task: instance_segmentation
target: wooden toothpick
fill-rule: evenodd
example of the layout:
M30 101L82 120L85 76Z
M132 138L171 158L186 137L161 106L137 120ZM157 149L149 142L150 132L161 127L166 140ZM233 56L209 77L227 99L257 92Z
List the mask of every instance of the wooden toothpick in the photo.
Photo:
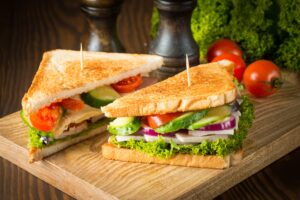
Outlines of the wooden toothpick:
M188 87L192 86L191 85L190 75L189 68L190 68L189 63L188 56L186 53L186 65L187 77Z
M84 66L83 60L83 56L82 43L80 43L80 62L81 70L83 70Z

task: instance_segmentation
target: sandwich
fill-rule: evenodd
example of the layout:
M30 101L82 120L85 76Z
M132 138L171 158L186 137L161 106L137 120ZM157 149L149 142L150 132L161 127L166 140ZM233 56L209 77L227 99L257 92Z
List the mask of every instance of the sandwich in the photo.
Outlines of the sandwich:
M102 145L102 154L104 158L115 160L131 162L164 164L181 166L223 169L236 164L242 159L242 148L243 142L252 123L253 117L253 106L247 96L238 96L237 88L233 80L233 76L226 69L223 63L211 63L190 68L189 73L190 86L188 86L187 79L187 72L185 71L178 74L165 80L118 99L112 103L101 108L106 117L115 118L108 126L108 130L110 134L108 142Z
M28 91L24 96L22 100L22 107L21 116L26 125L29 127L29 162L34 162L51 155L71 145L92 137L106 130L109 119L104 118L100 108L112 102L116 99L125 94L132 92L142 86L146 78L142 77L142 74L146 74L158 68L162 65L162 60L161 56L149 55L117 53L88 52L65 50L55 50L44 53L37 72Z

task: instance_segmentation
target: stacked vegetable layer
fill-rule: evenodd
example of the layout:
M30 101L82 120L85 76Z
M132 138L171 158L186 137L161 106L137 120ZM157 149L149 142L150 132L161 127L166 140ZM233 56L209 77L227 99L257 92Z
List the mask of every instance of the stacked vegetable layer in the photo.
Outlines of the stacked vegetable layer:
M251 126L254 118L254 113L253 106L248 97L244 96L243 101L240 108L241 115L238 122L238 129L234 130L234 134L228 136L228 138L223 139L221 138L210 141L208 140L204 140L195 144L178 144L173 136L169 134L174 139L167 140L161 136L156 137L153 141L150 142L140 138L138 140L131 138L126 141L120 141L117 134L110 137L110 141L115 145L122 148L134 149L148 154L152 156L163 158L168 158L173 156L178 153L186 154L201 155L214 155L225 156L241 148L244 140L246 137L248 130ZM151 135L148 131L148 136ZM110 132L114 132L112 131L109 129Z

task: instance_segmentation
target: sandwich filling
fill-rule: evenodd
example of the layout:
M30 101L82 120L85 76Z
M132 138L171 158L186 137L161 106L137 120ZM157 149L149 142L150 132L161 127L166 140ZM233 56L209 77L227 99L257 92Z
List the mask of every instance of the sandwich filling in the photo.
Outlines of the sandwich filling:
M249 128L251 127L254 116L253 106L247 96L243 96L242 98L230 104L208 109L183 113L172 113L163 115L159 115L136 117L123 117L117 118L108 125L108 130L111 134L109 142L114 145L121 148L127 148L137 150L148 154L152 156L163 158L169 158L179 153L183 154L202 155L212 155L225 156L241 148Z
M31 113L28 117L22 110L21 115L22 119L29 128L29 148L42 148L53 144L60 141L64 141L71 138L79 136L101 126L108 125L109 120L105 118L100 110L89 105L84 103L79 96L75 96L62 101L57 102L53 103L49 106L43 108L34 113ZM65 104L66 100L70 104L66 106Z
M111 120L104 118L104 116L99 108L112 102L124 94L130 92L132 92L142 86L142 77L139 75L131 77L111 85L98 87L91 91L65 99L59 100L32 113L21 112L21 116L26 125L30 127L29 136L29 148L41 148L57 143L55 142L63 141L89 133L90 131L99 127L107 125Z

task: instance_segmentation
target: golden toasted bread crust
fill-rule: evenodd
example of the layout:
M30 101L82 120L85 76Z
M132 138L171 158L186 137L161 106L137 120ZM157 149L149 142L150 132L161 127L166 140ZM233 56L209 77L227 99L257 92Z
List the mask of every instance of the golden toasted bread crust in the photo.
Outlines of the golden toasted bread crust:
M55 153L64 149L74 144L78 143L82 141L93 137L105 131L107 126L105 125L102 126L97 128L89 131L89 132L83 135L77 137L71 138L67 140L60 142L58 142L49 146L47 146L43 148L29 148L29 152L28 150L29 156L29 163L32 163L41 160L46 157L50 156Z
M113 144L106 143L102 145L102 156L108 159L130 162L145 163L149 164L153 163L158 164L173 165L191 167L207 168L220 169L228 168L234 164L235 165L239 163L242 159L242 151L237 152L237 153L223 158L219 156L202 156L198 155L178 154L171 158L167 159L163 159L157 158L135 150L128 149L115 147Z
M188 88L187 81L187 75L185 71L163 81L125 96L102 108L102 110L107 117L145 116L149 115L191 111L209 108L219 106L233 101L236 97L236 89L232 79L234 78L226 70L217 63L211 63L209 64L201 65L191 68L190 71L191 86Z
M233 75L234 70L235 66L235 63L232 62L228 60L220 60L222 61L218 61L218 64L225 69L226 69L226 71L232 75Z
M60 99L65 98L91 90L102 85L106 85L117 82L125 78L142 73L147 73L160 67L163 61L162 57L153 55L115 53L83 52L83 67L81 67L80 60L80 51L62 50L55 50L44 53L42 61L29 89L23 98L22 105L25 112L29 113Z

